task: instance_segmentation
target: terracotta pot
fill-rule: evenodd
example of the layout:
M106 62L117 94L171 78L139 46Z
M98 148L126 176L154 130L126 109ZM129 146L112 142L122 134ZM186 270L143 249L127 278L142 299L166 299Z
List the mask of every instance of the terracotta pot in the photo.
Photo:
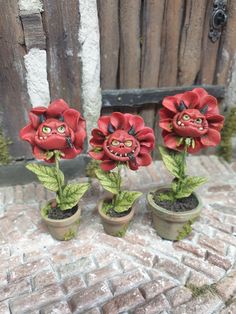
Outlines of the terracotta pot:
M147 200L149 209L152 211L152 215L153 223L154 227L159 235L163 238L169 240L179 240L179 239L187 236L191 231L191 225L194 220L199 216L202 208L202 204L200 198L193 192L198 201L198 206L192 210L181 212L174 212L166 209L158 205L154 202L152 193L161 190L169 188L165 186L158 189L147 194Z
M102 210L103 202L109 200L109 198L107 198L99 201L98 206L98 211L101 218L104 230L106 233L112 236L123 237L126 233L128 226L134 215L134 210L133 206L131 210L126 216L120 217L111 217L105 214Z
M61 219L51 219L46 216L43 212L43 209L41 209L41 216L44 221L45 222L52 237L58 240L62 240L66 241L71 239L75 237L77 234L80 221L80 218L81 210L78 205L78 208L74 215L70 216L69 218Z

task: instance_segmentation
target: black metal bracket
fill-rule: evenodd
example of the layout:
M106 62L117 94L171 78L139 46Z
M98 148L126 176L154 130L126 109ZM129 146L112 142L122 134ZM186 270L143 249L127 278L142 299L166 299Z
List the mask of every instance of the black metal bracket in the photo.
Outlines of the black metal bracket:
M214 44L220 37L222 32L222 30L226 23L228 18L227 11L227 0L213 0L213 7L210 20L210 28L208 36Z

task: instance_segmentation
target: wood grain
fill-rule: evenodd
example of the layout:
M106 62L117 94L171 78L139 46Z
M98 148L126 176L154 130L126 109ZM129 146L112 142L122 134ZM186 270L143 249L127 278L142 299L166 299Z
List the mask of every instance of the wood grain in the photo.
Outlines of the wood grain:
M181 85L187 85L194 84L200 69L201 58L202 42L202 37L206 4L206 0L187 0L186 3L184 23L181 32L180 46L179 59L179 70L178 83Z
M50 88L51 100L58 98L62 98L72 106L80 110L80 72L79 49L78 35L79 23L79 2L76 0L65 1L65 0L60 1L52 0L43 0L44 7L43 22L47 37L47 47L48 69L49 84Z
M141 0L121 0L120 3L120 77L119 88L135 88L139 87L140 83L140 18Z
M119 58L119 1L115 0L98 0L98 7L99 21L100 35L101 69L101 85L102 89L113 89L117 87L117 78Z
M183 0L166 0L165 3L162 30L161 48L162 52L161 55L160 70L159 83L159 87L163 87L174 86L177 84L178 62L179 42L181 30L181 26L183 15Z
M24 156L29 158L31 155L31 150L28 144L19 140L19 131L26 123L27 117L27 113L30 104L27 92L25 80L24 81L25 71L23 59L26 52L24 48L18 43L22 41L22 27L18 15L18 9L16 1L5 1L1 3L1 13L0 26L1 32L0 43L0 86L1 126L5 135L10 138L13 143L10 146L10 154L14 157Z

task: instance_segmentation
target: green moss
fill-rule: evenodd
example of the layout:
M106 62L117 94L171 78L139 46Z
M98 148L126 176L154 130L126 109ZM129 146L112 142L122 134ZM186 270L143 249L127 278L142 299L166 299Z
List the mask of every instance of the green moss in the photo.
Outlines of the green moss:
M179 231L178 237L176 239L177 241L181 240L185 238L192 232L192 228L193 220L189 220L183 227L183 229Z
M185 286L192 291L193 298L196 298L209 292L213 295L217 294L216 284L212 284L208 285L206 284L199 287L192 284L187 285Z
M128 227L129 224L126 224L126 225L122 227L119 231L114 234L114 236L119 237L124 237L127 231Z
M218 154L219 156L224 158L227 161L231 161L232 157L232 150L233 152L232 143L232 138L235 134L236 136L236 108L232 108L227 116L225 120L224 126L221 132L221 142L218 150Z
M0 128L0 165L5 165L10 163L11 159L9 152L8 146L13 143L11 141L9 138L5 138L3 134L3 132Z
M100 165L99 167L100 161L91 159L88 163L86 167L86 176L90 178L96 178L95 170L96 171L98 169L100 169Z
M75 231L71 229L69 229L68 232L67 231L64 235L64 240L67 241L75 237Z

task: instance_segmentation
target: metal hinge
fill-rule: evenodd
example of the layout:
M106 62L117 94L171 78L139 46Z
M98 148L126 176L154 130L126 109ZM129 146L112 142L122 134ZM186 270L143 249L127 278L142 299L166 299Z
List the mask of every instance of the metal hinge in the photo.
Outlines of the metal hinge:
M227 0L213 0L213 7L211 16L210 20L210 24L209 37L213 43L217 41L219 38L222 32L222 30L225 25L227 21L228 16L227 13Z

